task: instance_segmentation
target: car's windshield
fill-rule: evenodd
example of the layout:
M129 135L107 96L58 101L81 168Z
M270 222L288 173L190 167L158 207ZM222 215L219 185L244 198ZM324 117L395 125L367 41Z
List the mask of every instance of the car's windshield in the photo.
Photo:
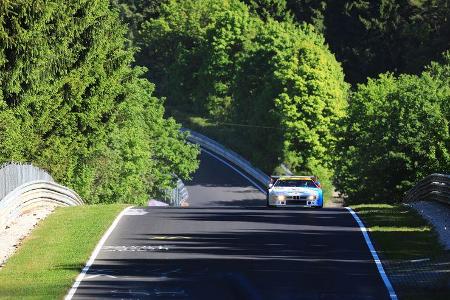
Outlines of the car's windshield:
M290 179L284 179L282 180L278 180L275 184L274 186L279 187L302 187L315 188L316 186L312 180L308 180Z

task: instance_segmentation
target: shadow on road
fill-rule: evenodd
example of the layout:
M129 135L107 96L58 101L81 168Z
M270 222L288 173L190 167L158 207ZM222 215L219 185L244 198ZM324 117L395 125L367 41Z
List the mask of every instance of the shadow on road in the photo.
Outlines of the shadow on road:
M225 208L185 209L148 209L150 215L129 218L125 220L127 226L108 243L108 248L103 250L87 275L93 279L83 281L77 292L77 297L93 298L98 297L162 299L184 298L191 299L386 299L387 294L371 258L361 237L361 233L345 210L334 209L314 210L301 209L291 210L280 210Z

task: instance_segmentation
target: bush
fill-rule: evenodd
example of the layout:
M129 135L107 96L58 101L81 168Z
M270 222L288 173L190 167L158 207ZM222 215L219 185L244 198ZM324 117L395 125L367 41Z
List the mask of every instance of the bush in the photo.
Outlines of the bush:
M412 187L417 181L434 172L448 172L450 168L450 135L449 131L450 119L449 109L450 97L450 56L447 52L442 63L433 63L421 76L403 75L396 77L391 74L385 74L374 80L372 79L365 85L359 85L356 91L351 95L348 116L345 120L345 127L338 145L335 182L338 189L347 195L350 202L373 201L400 201L405 191Z

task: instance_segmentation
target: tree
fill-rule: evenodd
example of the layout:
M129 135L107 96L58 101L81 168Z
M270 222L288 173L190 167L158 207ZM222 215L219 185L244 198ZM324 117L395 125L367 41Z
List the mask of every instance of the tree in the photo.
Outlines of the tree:
M162 4L168 2L168 0L110 0L111 6L115 9L119 10L120 14L121 20L128 25L128 36L132 44L139 43L140 39L139 31L141 28L143 22L149 19L160 17L159 16L160 9Z
M312 25L325 36L327 42L339 61L343 63L347 81L353 84L365 82L368 77L375 77L379 74L388 71L398 74L403 73L419 74L430 61L438 59L440 53L450 48L450 0L426 0L412 1L404 0L400 1L388 0L373 1L359 0L283 0L245 0L251 9L263 19L270 17L280 20L285 16L293 16L297 24L307 23Z
M366 85L359 85L357 90L351 96L348 116L345 120L345 129L338 144L336 168L336 185L339 190L347 195L350 202L375 201L400 201L405 191L410 188L418 181L429 174L437 172L447 172L450 168L450 116L447 109L450 98L449 78L450 58L447 52L443 64L434 63L419 76L411 75L401 75L397 77L389 73L382 75L377 79L370 79Z
M7 1L0 4L0 129L0 161L28 161L48 170L56 180L76 190L87 202L127 202L144 203L150 194L156 194L160 188L167 187L174 173L186 178L196 167L196 148L188 145L173 120L163 119L162 101L152 96L154 86L142 77L144 69L131 67L134 52L126 47L126 28L119 23L118 15L109 9L109 2L105 0L68 1L58 0L20 0L12 2Z
M253 131L236 133L251 147L259 149L251 154L255 161L269 171L282 162L286 163L295 173L312 173L321 176L323 181L328 182L332 174L331 167L332 149L334 145L334 135L339 119L343 117L346 105L347 89L341 67L324 44L324 39L309 26L298 27L292 24L272 21L263 25L256 35L247 59L242 65L236 84L236 119L256 127ZM273 127L273 129L260 128L256 125Z
M278 21L284 21L292 19L287 8L287 0L244 0L242 1L248 5L249 10L259 16L264 20L268 20L270 18L274 19Z

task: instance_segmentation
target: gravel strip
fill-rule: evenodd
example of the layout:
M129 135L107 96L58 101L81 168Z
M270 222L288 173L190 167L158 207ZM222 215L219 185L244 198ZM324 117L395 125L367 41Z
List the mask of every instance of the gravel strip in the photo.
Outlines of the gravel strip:
M419 213L427 220L433 225L439 236L440 241L444 246L446 250L450 250L450 206L436 202L426 201L418 201L406 204L413 208Z
M334 191L331 198L326 201L325 206L325 207L332 208L340 208L344 207L344 200L340 194L338 192Z
M25 212L9 224L8 224L3 228L0 229L0 270L11 255L14 254L21 244L24 238L26 238L41 220L46 218L50 213L54 211L56 205L48 205L48 206L36 208L30 211Z

